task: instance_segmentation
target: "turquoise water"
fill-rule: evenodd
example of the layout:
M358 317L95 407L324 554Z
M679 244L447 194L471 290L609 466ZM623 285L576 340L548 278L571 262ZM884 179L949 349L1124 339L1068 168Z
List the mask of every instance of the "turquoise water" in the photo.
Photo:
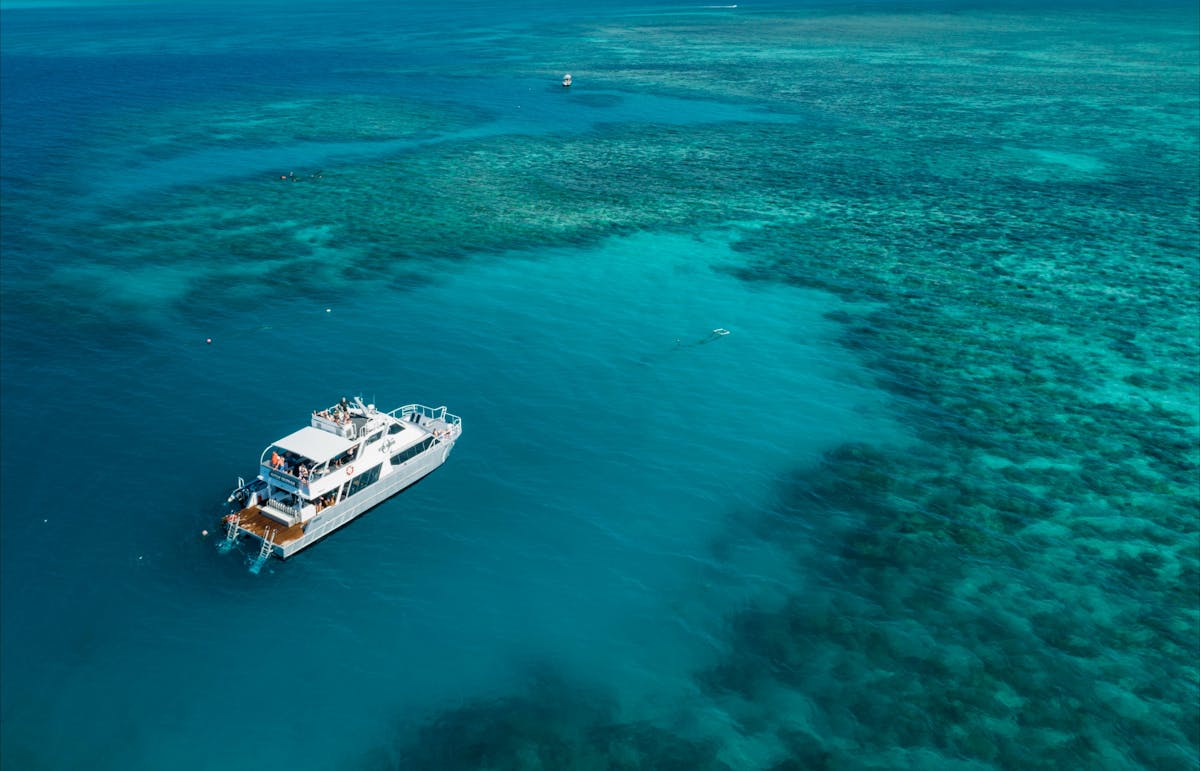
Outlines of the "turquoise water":
M1198 26L1194 8L937 4L539 7L131 5L5 5L0 13L3 481L0 764L6 769L1196 768L1198 748L1200 319ZM268 442L295 429L314 407L357 393L387 409L413 401L446 406L464 418L464 434L446 467L309 551L252 576L244 553L220 555L211 536L222 500Z

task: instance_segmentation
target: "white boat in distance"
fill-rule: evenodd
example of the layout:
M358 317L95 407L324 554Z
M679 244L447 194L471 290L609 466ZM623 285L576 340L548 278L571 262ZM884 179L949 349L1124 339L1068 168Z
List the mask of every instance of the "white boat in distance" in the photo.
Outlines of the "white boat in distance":
M357 397L351 403L344 399L330 408L312 412L311 424L269 445L261 454L258 477L247 484L239 477L238 486L229 497L230 511L224 518L226 537L221 549L228 551L241 536L251 536L260 542L259 556L251 570L257 573L263 562L273 554L285 560L429 474L447 459L462 430L460 417L448 413L445 406L435 408L412 404L384 413Z

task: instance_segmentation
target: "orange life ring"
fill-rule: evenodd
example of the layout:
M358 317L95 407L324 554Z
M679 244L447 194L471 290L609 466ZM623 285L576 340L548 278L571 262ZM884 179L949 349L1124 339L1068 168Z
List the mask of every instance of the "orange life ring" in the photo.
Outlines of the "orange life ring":
M353 466L349 466L346 470L346 472L345 472L347 476L352 476L354 472L354 468Z

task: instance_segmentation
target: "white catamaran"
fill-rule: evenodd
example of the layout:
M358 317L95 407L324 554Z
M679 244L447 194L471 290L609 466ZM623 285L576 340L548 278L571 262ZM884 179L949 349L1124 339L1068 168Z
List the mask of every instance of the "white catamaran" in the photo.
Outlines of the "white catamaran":
M312 413L311 424L271 444L261 454L258 477L247 484L240 478L237 487L229 497L230 511L225 517L226 537L221 547L228 551L243 534L259 540L259 555L252 569L255 573L272 554L286 559L411 485L444 463L461 433L461 419L442 408L413 404L385 413L357 398Z

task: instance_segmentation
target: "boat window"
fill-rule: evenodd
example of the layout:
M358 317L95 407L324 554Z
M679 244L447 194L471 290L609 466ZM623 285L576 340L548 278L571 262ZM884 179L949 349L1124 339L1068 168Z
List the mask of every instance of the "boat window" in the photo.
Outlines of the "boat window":
M393 435L399 433L404 430L403 425L396 423L398 424L393 424L389 427L388 432L389 435Z
M375 466L357 477L350 482L345 496L352 496L366 487L378 481L382 464Z
M376 433L367 439L366 444L370 444L379 441L383 435L382 431Z
M423 441L418 443L402 451L391 457L390 462L394 465L399 465L414 457L430 447L434 441L434 437L428 437Z

